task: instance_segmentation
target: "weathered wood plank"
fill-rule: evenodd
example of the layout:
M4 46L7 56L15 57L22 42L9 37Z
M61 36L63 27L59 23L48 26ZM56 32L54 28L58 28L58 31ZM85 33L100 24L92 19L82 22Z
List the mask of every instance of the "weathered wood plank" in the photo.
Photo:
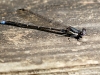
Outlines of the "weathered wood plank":
M27 23L27 25L30 21L32 23L36 23L31 21L35 19L35 18L31 20L29 16L29 20L24 19L22 18L26 16L21 17L17 14L15 9L17 9L24 6L31 9L39 14L52 19L55 21L63 22L61 23L63 24L57 27L63 27L68 26L70 25L80 29L84 28L83 27L87 29L87 34L79 41L71 37L69 42L68 37L61 36L56 34L50 33L45 32L36 30L21 28L10 26L6 26L0 25L0 74L8 74L15 75L17 74L22 75L22 74L26 75L30 74L37 75L99 75L100 73L100 46L100 24L100 15L99 17L100 9L99 11L100 7L99 1L95 1L93 0L89 1L83 0L77 1L79 0L74 1L74 0L71 1L67 0L46 0L48 1L44 0L43 1L42 3L41 0L37 0L31 1L25 0L22 5L19 0L14 0L7 2L0 1L1 15L0 13L1 19L16 21L23 23ZM30 7L27 7L28 3L30 4ZM46 25L47 23L42 22L47 26Z

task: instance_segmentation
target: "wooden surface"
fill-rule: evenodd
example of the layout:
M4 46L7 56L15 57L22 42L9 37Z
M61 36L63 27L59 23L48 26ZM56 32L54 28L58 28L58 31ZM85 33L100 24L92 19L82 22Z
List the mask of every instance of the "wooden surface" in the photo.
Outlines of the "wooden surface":
M68 37L66 37L59 35L31 29L20 28L11 26L0 25L0 75L7 75L5 74L14 75L100 75L100 24L100 5L99 0L89 0L91 1L83 0L55 0L24 0L8 0L10 1L1 0L0 3L0 19L3 20L9 20L22 23L28 24L32 24L32 23L37 25L38 23L34 22L37 18L33 18L32 14L31 16L26 16L30 14L24 15L25 16L21 15L17 12L17 9L21 8L25 8L48 18L61 23L61 25L58 25L57 28L62 28L66 26L71 26L75 27L79 29L86 28L87 32L85 36L79 41L71 37L69 42ZM40 20L38 25L41 25L40 22L41 21L42 25L50 27L50 25L48 25L43 21Z

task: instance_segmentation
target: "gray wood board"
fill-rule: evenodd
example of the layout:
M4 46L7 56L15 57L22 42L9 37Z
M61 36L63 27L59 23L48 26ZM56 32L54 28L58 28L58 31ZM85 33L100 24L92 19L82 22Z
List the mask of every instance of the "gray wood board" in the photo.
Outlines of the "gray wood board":
M68 37L63 36L51 33L30 29L21 28L10 26L0 25L0 74L9 74L14 75L12 74L26 75L30 74L37 75L84 75L99 75L100 73L100 58L99 60L100 54L100 50L99 52L100 46L100 15L99 17L100 11L100 5L99 0L89 0L91 1L83 0L33 0L8 0L10 1L1 0L0 3L0 20L7 20L28 24L35 24L34 20L34 18L30 15L27 20L27 16L21 16L15 11L20 8L25 8L30 10L41 15L53 20L54 21L61 23L61 25L58 25L57 28L63 28L68 26L72 26L77 28L79 29L86 28L87 32L85 36L79 41L71 37L69 42ZM44 25L45 26L48 24L43 21L42 21Z

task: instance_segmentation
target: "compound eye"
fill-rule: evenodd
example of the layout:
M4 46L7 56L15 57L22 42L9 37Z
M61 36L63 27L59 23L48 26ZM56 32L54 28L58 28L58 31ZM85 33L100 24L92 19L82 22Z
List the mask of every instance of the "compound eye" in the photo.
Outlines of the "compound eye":
M82 30L82 35L85 35L86 33L86 29L84 27Z

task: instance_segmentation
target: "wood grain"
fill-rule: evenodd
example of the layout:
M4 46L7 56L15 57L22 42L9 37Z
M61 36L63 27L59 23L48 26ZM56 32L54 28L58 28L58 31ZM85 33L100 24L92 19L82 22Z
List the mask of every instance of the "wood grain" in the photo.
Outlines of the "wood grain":
M73 26L79 29L86 28L87 30L87 34L79 41L71 37L69 42L68 37L61 36L56 34L30 29L21 28L10 26L6 26L0 25L0 74L3 75L9 74L10 75L60 75L99 75L100 73L100 46L100 19L99 12L100 14L100 5L99 1L90 0L92 1L83 0L77 1L79 0L71 0L73 1L67 0L43 0L43 2L40 1L42 0L36 0L32 1L24 0L27 2L23 2L23 5L28 8L31 8L31 10L36 12L41 15L49 18L55 21L62 23L62 24L57 26L58 28L68 26ZM18 6L22 8L22 6L19 0L16 0L8 3L6 2L0 1L1 14L0 13L1 19L16 21L27 24L31 23L30 22L34 24L36 19L37 18L32 19L32 21L30 17L28 20L24 17L26 16L21 17L17 14L15 9L19 9ZM47 23L43 22L43 23L45 27ZM30 6L27 6L29 2ZM5 7L8 6L9 8Z

